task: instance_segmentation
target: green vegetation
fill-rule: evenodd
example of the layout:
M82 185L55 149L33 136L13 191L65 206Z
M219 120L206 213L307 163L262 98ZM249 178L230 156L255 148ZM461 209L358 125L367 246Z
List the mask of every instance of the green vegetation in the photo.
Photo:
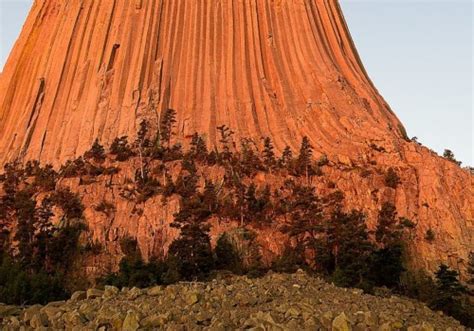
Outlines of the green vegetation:
M389 168L386 174L385 179L385 185L394 189L398 188L397 187L400 183L400 178L397 173L393 168Z
M461 166L462 162L456 160L456 159L453 152L451 150L447 149L445 149L443 155L443 157L450 161L458 165L459 166Z
M84 209L78 196L68 190L60 189L55 191L57 175L50 166L40 167L38 163L28 163L24 169L17 163L5 166L5 174L2 179L4 192L9 192L1 198L0 203L1 214L0 219L0 247L2 248L0 258L0 295L6 303L24 304L43 303L64 298L67 293L66 286L67 281L65 274L69 269L79 251L78 246L79 235L84 228L82 220ZM60 225L53 225L52 220L54 216L53 207L58 207L61 211ZM10 232L14 227L16 231L12 237ZM34 177L32 184L26 184L32 182L25 179Z
M142 204L158 196L164 205L171 197L180 203L172 226L179 230L179 235L171 244L167 255L144 261L135 238L124 238L121 242L122 258L118 271L102 277L99 283L125 287L169 284L182 280L207 280L214 272L225 270L233 273L259 276L269 269L281 272L293 272L300 268L323 275L340 286L357 287L373 293L380 287L386 287L394 292L424 300L436 309L440 309L468 323L466 294L456 285L457 275L442 266L436 276L436 284L430 276L407 271L408 250L416 224L405 218L399 217L395 206L389 202L381 203L375 230L368 231L364 210L344 210L344 195L333 182L326 186L332 191L323 197L317 193L313 181L332 165L326 154L313 161L313 147L308 138L303 138L298 154L286 147L281 155L276 155L271 138L264 138L259 143L247 138L235 143L233 131L225 126L218 127L219 145L210 151L204 138L197 133L191 135L189 149L185 150L173 141L176 112L170 109L163 113L157 133L153 133L147 121L141 121L135 142L129 143L127 136L115 139L108 154L97 140L85 155L67 163L56 173L51 166L42 166L37 162L30 162L24 167L17 163L8 164L0 180L5 194L0 197L0 247L3 253L0 262L0 296L8 298L8 303L42 303L63 298L68 292L67 282L71 268L80 257L81 251L99 252L101 247L89 243L90 249L80 249L79 237L84 229L84 208L78 195L57 183L64 178L79 177L81 185L89 184L101 176L119 173L119 168L105 166L115 162L124 162L131 159L136 166L134 175L119 195L135 203L138 214ZM273 226L288 238L283 254L271 262L264 263L256 232ZM211 220L232 224L232 230L222 233L213 248L210 236ZM107 217L114 217L115 205L103 199L93 208ZM401 181L394 168L389 168L384 177L386 186L396 188ZM254 179L260 174L267 174L284 179L279 185L271 186ZM222 175L218 181L207 176L208 167L218 168ZM431 302L435 296L439 301Z

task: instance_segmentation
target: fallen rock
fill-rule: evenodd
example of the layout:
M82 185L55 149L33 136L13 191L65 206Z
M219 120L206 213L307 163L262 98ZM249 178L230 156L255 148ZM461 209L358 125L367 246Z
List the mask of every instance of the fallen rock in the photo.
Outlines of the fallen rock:
M87 289L86 298L89 299L100 298L104 295L104 291L97 289L89 289L88 291Z
M251 279L247 277L227 276L205 283L180 283L166 287L159 286L147 289L119 289L107 286L104 291L93 289L74 295L75 299L50 303L46 306L36 305L21 309L13 306L0 305L0 311L4 316L0 320L0 330L28 330L34 328L45 330L153 330L157 329L176 330L233 330L246 328L250 330L313 330L356 331L377 330L384 331L393 330L422 331L445 330L464 330L460 324L451 318L432 311L419 302L396 297L385 298L364 294L360 291L340 288L325 283L321 280L300 272L294 275L282 274L270 274L264 278ZM294 287L297 283L301 288Z
M348 331L352 330L351 324L350 323L345 313L343 312L334 319L332 323L332 327L333 331Z

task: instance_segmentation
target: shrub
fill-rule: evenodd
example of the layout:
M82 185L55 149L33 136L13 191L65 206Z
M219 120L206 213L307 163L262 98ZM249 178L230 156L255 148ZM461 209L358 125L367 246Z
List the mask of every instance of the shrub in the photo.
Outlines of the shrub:
M104 147L100 144L98 139L96 139L93 144L90 150L85 153L84 156L85 159L92 159L97 162L101 162L105 161L106 158L105 151Z
M95 208L95 209L97 212L101 212L108 216L110 216L111 212L115 211L115 206L111 203L105 200L102 200Z
M400 183L400 178L396 172L393 168L389 168L385 176L385 185L394 189L398 188L397 187Z
M111 146L110 152L112 155L116 155L116 159L121 162L126 161L131 157L135 155L134 154L128 142L128 138L127 136L123 136L119 138L116 138L113 142Z
M461 162L456 160L456 159L453 152L451 150L447 149L445 149L443 155L443 157L452 162L458 165L459 166L463 163Z
M427 230L425 234L425 240L431 243L432 242L435 240L435 233L431 228Z

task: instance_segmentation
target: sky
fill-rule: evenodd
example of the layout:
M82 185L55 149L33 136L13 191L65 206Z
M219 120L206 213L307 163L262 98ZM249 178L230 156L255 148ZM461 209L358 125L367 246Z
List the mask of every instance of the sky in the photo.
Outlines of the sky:
M474 11L473 0L340 0L351 33L368 73L378 89L404 124L410 137L416 136L422 144L442 154L445 148L449 148L464 165L474 165L473 70L474 36L473 19ZM2 68L17 37L33 0L0 0L0 68Z

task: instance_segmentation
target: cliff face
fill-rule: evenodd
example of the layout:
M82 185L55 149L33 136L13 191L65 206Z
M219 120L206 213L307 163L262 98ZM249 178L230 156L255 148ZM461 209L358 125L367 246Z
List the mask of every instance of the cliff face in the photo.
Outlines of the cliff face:
M184 138L196 132L207 133L209 142L216 143L216 127L225 123L241 136L250 137L271 136L279 149L288 144L297 148L302 136L307 135L319 150L355 156L366 141L381 140L396 146L401 126L369 81L354 48L338 5L336 1L270 0L248 1L216 0L196 1L86 1L37 0L2 75L0 86L0 162L20 156L56 163L83 153L97 137L106 144L119 135L134 135L142 117L157 121L163 109L172 108L178 111L179 137Z
M225 124L236 132L236 137L271 137L278 151L286 145L297 148L303 136L308 136L318 155L325 154L338 167L331 167L327 174L340 189L346 192L348 206L367 209L372 223L382 201L395 202L400 214L419 223L416 247L419 265L432 268L440 261L462 268L469 250L474 246L472 176L453 164L436 156L427 149L406 141L403 127L369 80L355 49L337 0L208 0L196 1L144 0L125 1L59 0L36 0L18 41L0 78L0 164L18 158L23 160L34 159L57 165L86 151L97 137L106 146L118 135L134 136L142 118L156 126L165 108L177 109L177 140L185 143L194 132L205 133L209 145L217 144L216 126ZM88 219L92 235L102 242L114 241L113 230L137 236L143 249L162 245L156 233L163 226L161 213L173 213L148 202L141 217L130 215L133 207L112 193L118 211L113 219L102 219L91 211ZM385 188L381 177L363 178L354 171L347 170L376 163L382 170L392 166L401 174L402 183L396 190ZM108 193L105 184L82 189L86 206L91 210L95 198ZM438 238L431 245L423 239L423 232L431 228ZM267 245L272 246L269 234Z

